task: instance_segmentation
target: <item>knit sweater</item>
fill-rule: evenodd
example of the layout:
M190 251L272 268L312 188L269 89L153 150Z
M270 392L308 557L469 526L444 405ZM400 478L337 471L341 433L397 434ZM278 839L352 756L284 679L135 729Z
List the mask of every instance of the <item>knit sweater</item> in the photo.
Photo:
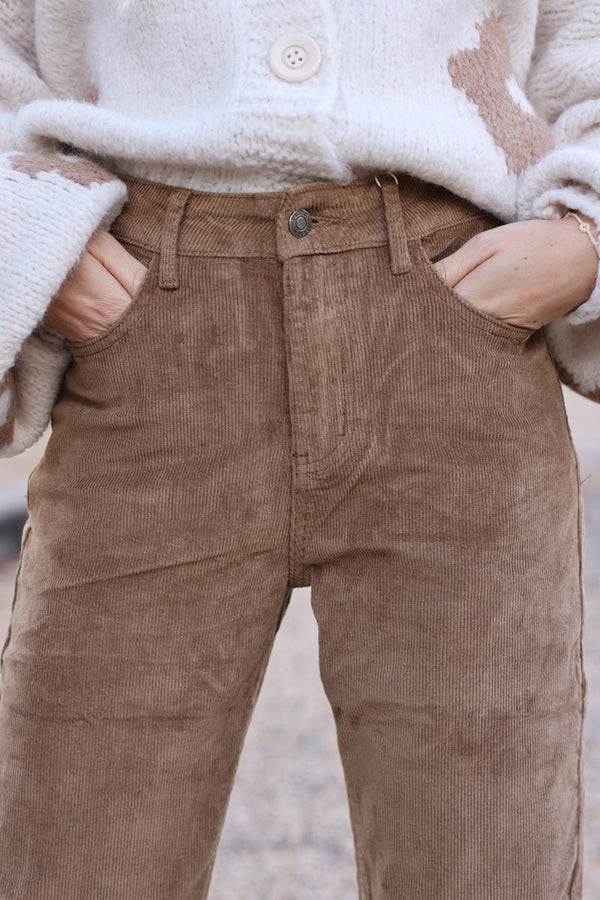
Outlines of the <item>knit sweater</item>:
M341 183L379 171L404 171L442 185L508 222L534 218L557 218L571 207L600 222L600 6L597 0L375 0L222 0L218 3L181 0L2 0L0 7L0 455L14 455L32 444L46 427L71 356L65 339L41 323L45 310L96 228L108 229L128 200L123 173L197 189L238 192L279 190L299 181L330 180ZM589 300L545 329L562 378L581 393L600 401L600 279Z

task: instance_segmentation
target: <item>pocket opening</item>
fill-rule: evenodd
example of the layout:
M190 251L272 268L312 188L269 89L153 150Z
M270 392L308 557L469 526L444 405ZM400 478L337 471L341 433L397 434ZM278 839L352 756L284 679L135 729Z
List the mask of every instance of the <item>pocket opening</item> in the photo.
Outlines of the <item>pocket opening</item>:
M540 329L532 327L516 325L499 319L480 309L464 297L441 276L434 264L459 249L473 237L485 230L490 218L485 216L477 216L453 225L440 228L415 240L417 252L426 273L431 280L434 287L438 286L451 301L454 309L461 317L481 330L509 339L516 343L524 343ZM472 228L478 223L485 227Z
M143 258L136 254L132 254L148 268L136 293L117 318L101 334L81 340L75 341L68 340L67 344L74 358L98 352L105 349L122 336L128 332L141 313L159 257L155 254L149 257Z

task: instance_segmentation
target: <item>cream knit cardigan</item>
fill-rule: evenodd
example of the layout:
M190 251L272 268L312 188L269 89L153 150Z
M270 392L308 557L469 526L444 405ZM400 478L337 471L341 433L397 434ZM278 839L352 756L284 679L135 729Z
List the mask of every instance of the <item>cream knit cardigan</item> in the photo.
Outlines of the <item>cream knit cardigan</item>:
M14 455L34 442L47 424L71 356L63 338L40 323L47 306L96 228L108 228L128 200L122 173L205 190L230 191L274 191L299 181L327 179L343 183L375 171L405 171L441 184L506 221L558 217L572 207L600 222L600 2L591 0L237 0L1 0L0 5L0 455ZM600 401L600 286L598 282L592 296L575 311L545 327L562 378L583 394ZM312 77L296 83L277 78L267 61L271 44L288 32L308 33L320 47L322 63Z

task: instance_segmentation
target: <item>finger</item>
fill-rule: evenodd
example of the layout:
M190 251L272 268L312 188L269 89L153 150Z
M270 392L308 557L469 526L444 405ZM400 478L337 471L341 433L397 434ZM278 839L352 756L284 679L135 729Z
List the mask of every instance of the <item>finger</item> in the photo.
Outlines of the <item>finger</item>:
M71 308L75 307L91 300L96 301L104 297L113 296L122 299L130 294L117 278L94 256L86 250L82 254L77 264L71 271L59 289L59 297Z
M494 251L489 242L485 240L484 233L474 236L455 252L434 264L435 268L444 280L452 287L454 286L480 265L494 255Z
M81 258L71 277L64 282L57 298L53 313L63 324L62 328L55 326L66 334L68 328L73 333L86 329L101 330L105 323L115 318L131 302L132 296L110 272L95 257L88 253L84 253Z
M499 255L483 263L454 285L453 289L474 306L497 319L516 325L533 328L543 324L539 320L539 304L531 292L523 291L522 278L514 277L513 267L507 271Z
M140 262L120 244L118 240L108 232L98 228L87 242L87 251L113 275L132 297L136 293L147 270L146 266Z

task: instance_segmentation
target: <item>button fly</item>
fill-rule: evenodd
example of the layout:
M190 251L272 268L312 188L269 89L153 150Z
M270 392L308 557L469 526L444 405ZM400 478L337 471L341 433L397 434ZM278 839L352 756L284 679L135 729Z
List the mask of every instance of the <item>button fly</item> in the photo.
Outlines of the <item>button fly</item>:
M312 76L319 69L321 62L321 54L319 46L310 36L300 33L288 33L275 41L269 52L269 63L275 75L285 81L294 82L302 81Z
M289 218L289 231L295 236L300 238L308 234L312 227L312 220L310 214L304 208L293 212Z

